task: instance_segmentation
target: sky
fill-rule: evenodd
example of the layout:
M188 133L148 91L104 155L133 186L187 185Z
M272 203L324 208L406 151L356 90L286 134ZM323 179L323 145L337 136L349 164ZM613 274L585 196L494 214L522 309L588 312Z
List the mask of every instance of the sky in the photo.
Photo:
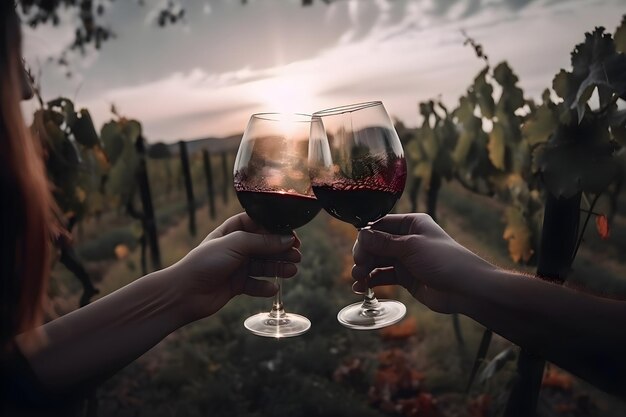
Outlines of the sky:
M109 4L102 19L116 34L116 38L104 44L102 50L70 55L72 78L48 57L57 57L72 40L77 16L63 11L59 27L24 28L24 55L28 64L40 73L44 100L64 95L90 111L98 127L112 117L110 110L113 103L121 114L142 122L147 140L168 142L233 134L243 131L252 113L271 111L310 113L325 108L371 100L382 100L389 113L412 127L418 124L417 102L438 97L453 107L484 64L463 41L462 30L482 44L493 66L504 60L510 63L528 97L538 98L560 68L570 69L570 51L584 39L584 32L603 25L612 34L626 11L626 0L338 0L328 5L318 0L311 7L301 7L301 0L249 0L245 7L240 0L181 0L187 11L185 21L167 28L158 28L154 15L163 0L145 0L143 7L135 0L125 0ZM34 111L35 102L24 105L26 117Z

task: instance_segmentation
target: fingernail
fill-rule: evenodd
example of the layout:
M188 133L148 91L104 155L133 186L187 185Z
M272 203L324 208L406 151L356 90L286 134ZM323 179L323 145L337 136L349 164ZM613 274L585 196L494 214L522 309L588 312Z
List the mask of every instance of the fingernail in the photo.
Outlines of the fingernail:
M281 236L280 239L281 244L286 244L291 243L294 241L294 237L292 236Z

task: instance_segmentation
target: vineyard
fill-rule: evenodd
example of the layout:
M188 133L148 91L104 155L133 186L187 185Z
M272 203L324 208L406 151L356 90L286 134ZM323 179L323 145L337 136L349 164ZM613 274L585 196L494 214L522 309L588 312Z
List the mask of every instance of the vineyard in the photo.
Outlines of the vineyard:
M464 317L439 315L427 310L398 288L381 288L380 294L399 298L410 308L405 321L377 332L348 331L336 323L338 307L356 300L350 289L352 260L350 253L357 232L323 213L298 232L303 243L303 261L298 276L285 285L286 306L311 318L312 331L298 338L276 341L250 336L241 324L246 316L264 310L268 301L239 297L214 316L180 330L104 384L88 401L88 415L121 416L234 416L288 415L325 416L530 416L535 411L542 416L620 416L626 414L626 405ZM626 197L622 186L626 178L626 15L614 33L597 27L571 52L571 69L558 72L538 102L524 94L514 69L506 62L492 63L480 43L468 37L465 42L485 65L451 109L438 98L420 103L421 126L410 129L398 120L396 127L408 159L410 179L395 212L428 212L453 238L499 266L525 271L550 281L614 298L626 298ZM39 95L40 108L34 115L32 130L43 145L46 165L59 209L59 227L53 239L58 255L53 270L47 316L52 319L109 293L147 273L175 263L227 217L241 210L232 187L232 170L238 139L172 143L150 143L143 135L141 124L111 109L111 120L97 130L87 109L79 109L66 97L45 102Z

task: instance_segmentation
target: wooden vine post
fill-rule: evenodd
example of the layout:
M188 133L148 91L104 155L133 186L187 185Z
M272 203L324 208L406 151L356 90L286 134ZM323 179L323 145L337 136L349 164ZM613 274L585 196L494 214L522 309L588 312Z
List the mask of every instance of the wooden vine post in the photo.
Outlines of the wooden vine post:
M223 184L222 189L223 197L223 201L225 205L228 203L228 193L231 187L232 187L231 174L228 167L228 162L227 153L228 152L224 151L221 153L222 173Z
M192 236L196 235L195 207L195 203L193 191L193 188L190 170L189 160L186 142L180 141L179 143L180 155L185 187L187 200L187 204L189 219L189 231Z
M135 177L137 184L142 205L142 214L141 218L144 235L143 237L147 242L150 252L151 265L153 270L158 270L162 268L157 229L151 192L147 170L145 140L140 134L136 139L135 146L138 156L138 162Z
M567 198L560 198L548 193L546 201L542 234L537 267L537 277L560 284L564 283L571 268L574 252L578 242L580 215L581 192L577 192L574 196ZM518 378L512 389L507 407L504 415L508 417L524 417L534 415L536 408L542 380L545 363L544 359L529 350L522 349L518 358L517 370Z
M214 187L212 169L211 161L211 157L207 149L203 149L202 153L203 155L203 164L206 182L207 187L207 191L209 211L209 215L211 219L215 219L216 217Z
M535 126L553 132L547 141L541 144L537 158L538 172L546 189L545 211L538 260L537 276L561 284L565 282L584 236L584 232L599 196L607 191L612 183L619 181L620 169L616 150L625 143L623 134L626 130L626 113L618 108L617 101L626 97L626 72L622 71L626 64L626 15L615 34L616 43L609 34L604 34L604 28L596 28L593 33L586 33L585 42L576 46L572 54L572 72L561 70L554 78L553 89L562 100L557 106L546 98L535 119ZM504 415L508 417L534 417L543 376L544 360L529 350L523 348L518 359L517 376ZM593 200L586 209L586 217L581 230L580 225L581 200L583 195L594 195ZM598 89L599 107L593 111L587 103L594 89Z

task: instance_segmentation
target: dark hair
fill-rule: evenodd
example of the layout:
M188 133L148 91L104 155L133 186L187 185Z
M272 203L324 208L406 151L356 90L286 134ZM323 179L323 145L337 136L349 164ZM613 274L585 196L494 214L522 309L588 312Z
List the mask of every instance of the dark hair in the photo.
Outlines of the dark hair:
M46 289L49 270L50 244L50 228L53 204L43 163L39 144L33 140L25 124L20 107L22 69L21 60L21 38L20 23L13 2L1 0L0 9L0 349L5 350L14 335L42 323L42 302Z

